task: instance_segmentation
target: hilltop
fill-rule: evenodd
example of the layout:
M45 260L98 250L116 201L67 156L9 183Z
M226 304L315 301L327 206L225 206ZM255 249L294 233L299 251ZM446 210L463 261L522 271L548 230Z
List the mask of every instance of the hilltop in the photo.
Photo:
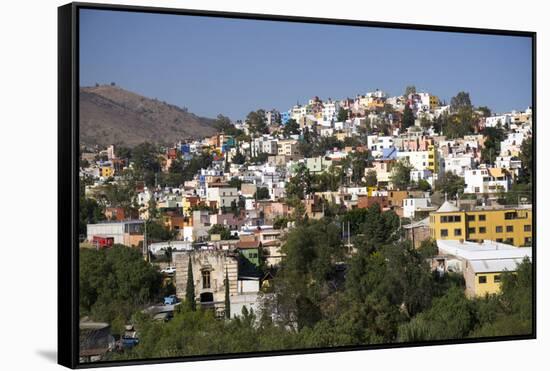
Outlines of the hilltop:
M181 139L190 138L199 138L214 134L215 132L213 119L201 117L189 112L185 109L156 99L148 98L114 85L100 85L93 87L80 87L80 140L82 144L104 146L114 143L120 143L130 146L134 146L145 141L162 144L171 144Z

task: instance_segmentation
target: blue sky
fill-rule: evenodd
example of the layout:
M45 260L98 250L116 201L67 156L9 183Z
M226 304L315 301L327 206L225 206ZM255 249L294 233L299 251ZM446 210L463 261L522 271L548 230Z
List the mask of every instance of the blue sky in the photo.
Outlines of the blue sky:
M338 99L355 96L378 88L392 95L401 94L407 85L415 85L418 90L430 92L448 101L459 91L468 91L474 105L487 105L496 113L531 106L531 40L525 37L495 36L423 31L228 19L96 10L80 10L80 86L114 82L125 89L183 107L198 115L213 117L220 113L241 120L249 112L260 108L286 110L298 101L302 103L313 96Z

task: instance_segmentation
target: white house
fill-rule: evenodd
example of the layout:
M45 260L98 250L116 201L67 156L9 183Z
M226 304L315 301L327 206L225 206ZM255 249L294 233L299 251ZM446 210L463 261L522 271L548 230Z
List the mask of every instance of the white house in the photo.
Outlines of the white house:
M397 159L399 160L406 159L411 166L416 170L426 170L429 165L429 160L428 160L430 153L429 151L398 151L397 154Z
M217 203L218 207L231 207L233 202L238 203L238 191L236 187L209 187L207 190L207 201L213 201Z
M428 208L431 204L429 198L407 198L403 200L403 216L407 218L414 218L415 212L419 209L423 209Z
M451 155L444 157L444 172L451 172L456 175L460 176L464 176L464 172L467 170L471 170L474 166L474 160L472 154L455 155Z
M489 168L485 169L466 170L464 174L464 178L466 186L465 187L464 193L489 193L506 192L509 190L511 181L509 173L505 169L499 168Z
M512 118L511 114L506 113L508 114L497 115L488 117L485 120L485 126L488 127L496 127L500 123L502 126L511 124L512 122Z

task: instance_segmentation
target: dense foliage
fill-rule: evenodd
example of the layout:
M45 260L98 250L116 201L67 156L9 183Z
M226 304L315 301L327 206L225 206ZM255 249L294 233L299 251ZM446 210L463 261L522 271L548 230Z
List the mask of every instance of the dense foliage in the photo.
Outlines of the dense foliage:
M80 306L80 316L90 316L93 320L109 322L129 320L132 314L139 310L143 309L146 305L159 299L161 293L161 276L156 269L144 261L143 257L139 250L115 244L113 248L102 250L80 249L80 270L79 274Z

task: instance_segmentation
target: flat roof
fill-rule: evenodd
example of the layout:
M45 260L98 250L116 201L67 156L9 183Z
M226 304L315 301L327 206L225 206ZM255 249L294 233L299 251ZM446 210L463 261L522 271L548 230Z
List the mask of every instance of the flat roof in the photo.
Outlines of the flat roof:
M486 240L482 243L470 242L467 241L463 242L456 240L437 240L437 245L440 253L451 255L472 261L477 260L493 260L516 259L522 260L525 257L532 258L532 247L517 247L510 245L493 241Z
M486 273L510 271L515 271L517 267L523 260L523 258L511 258L513 259L482 260L478 260L470 261L471 269L476 273Z

